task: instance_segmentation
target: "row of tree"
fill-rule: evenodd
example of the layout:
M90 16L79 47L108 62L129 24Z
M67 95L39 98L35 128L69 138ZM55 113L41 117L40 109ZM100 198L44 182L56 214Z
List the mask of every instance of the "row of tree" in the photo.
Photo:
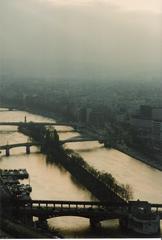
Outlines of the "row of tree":
M126 200L130 200L132 197L132 191L130 186L129 185L119 184L116 180L110 173L102 172L99 171L87 164L81 156L70 149L64 149L59 142L59 138L58 134L56 130L51 128L47 129L43 126L40 126L33 123L26 123L28 124L23 124L23 125L19 130L27 129L30 136L31 137L36 141L38 141L41 145L41 150L46 153L56 157L62 161L63 158L65 162L67 160L69 164L74 166L80 166L80 167L85 169L99 181L116 194L120 196L122 199Z
M74 152L74 151L70 149L66 149L66 153L69 159L70 157L72 164L75 163L79 164L80 165L86 169L100 181L104 184L112 191L118 195L123 199L127 201L133 198L133 192L130 185L126 184L125 185L123 184L118 183L116 179L109 173L99 171L96 169L95 169L85 162L83 158L78 154Z

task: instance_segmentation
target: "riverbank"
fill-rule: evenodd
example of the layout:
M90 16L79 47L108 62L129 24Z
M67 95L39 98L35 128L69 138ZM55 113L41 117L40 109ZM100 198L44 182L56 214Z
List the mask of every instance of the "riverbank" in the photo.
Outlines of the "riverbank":
M162 160L160 163L160 156L159 159L153 158L155 159L152 159L140 152L132 148L125 146L119 146L115 148L117 149L117 150L122 152L139 161L141 161L146 164L150 166L151 167L156 168L158 170L162 171Z

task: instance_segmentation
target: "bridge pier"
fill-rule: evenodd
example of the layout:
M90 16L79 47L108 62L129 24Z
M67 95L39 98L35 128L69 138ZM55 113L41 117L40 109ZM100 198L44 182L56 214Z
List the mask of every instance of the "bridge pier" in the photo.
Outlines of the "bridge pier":
M26 154L30 154L30 146L28 144L26 147Z
M92 228L96 228L101 226L101 224L99 220L95 218L90 218L90 225Z
M41 217L39 217L37 222L36 223L37 227L40 227L44 229L48 229L48 223L46 219Z
M6 156L10 156L10 148L6 148Z
M19 218L21 219L23 223L28 225L33 226L33 216L31 215L24 215Z

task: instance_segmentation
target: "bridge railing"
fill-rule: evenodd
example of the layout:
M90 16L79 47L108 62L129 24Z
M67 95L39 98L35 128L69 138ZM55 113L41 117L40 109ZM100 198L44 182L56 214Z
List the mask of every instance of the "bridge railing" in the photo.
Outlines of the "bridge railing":
M110 208L115 207L113 208L120 207L130 207L134 206L136 207L140 207L145 208L143 207L150 206L151 210L158 209L162 211L162 204L154 204L146 202L138 202L138 201L133 203L131 202L126 203L122 202L110 202L104 201L106 202L94 201L77 201L59 200L20 200L16 202L19 204L19 205L35 207L54 207L52 206L59 207L65 207L65 208L70 206L71 207L81 207L86 208L90 207L94 208L97 207L106 208Z
M25 207L32 208L41 208L52 209L50 208L57 209L78 209L98 209L119 208L125 206L125 207L128 205L124 204L105 202L81 201L64 201L40 200L32 200L30 201L20 201L19 204L21 206L25 208Z
M150 204L151 208L151 211L161 213L162 215L162 204Z
M29 206L33 208L33 207L35 208L36 207L41 208L39 207L44 208L96 208L103 207L103 204L99 203L87 202L81 202L77 201L79 202L71 201L38 201L40 200L36 201L26 202L25 201L24 206ZM23 203L22 201L21 203Z
M36 142L27 142L25 143L19 143L11 144L1 145L0 148L2 150L4 150L8 148L8 149L20 147L30 147L34 146L38 146L42 145Z

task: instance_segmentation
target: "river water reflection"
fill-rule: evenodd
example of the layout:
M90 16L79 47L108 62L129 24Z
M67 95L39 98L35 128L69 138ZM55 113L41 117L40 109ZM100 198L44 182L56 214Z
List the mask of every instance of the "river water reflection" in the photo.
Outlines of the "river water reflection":
M127 183L131 185L133 190L134 198L135 199L147 200L151 202L162 202L162 193L161 189L162 177L162 172L157 170L114 149L110 150L107 149L97 142L84 142L79 143L69 143L64 146L77 151L87 162L98 170L110 172L120 183ZM25 154L25 149L23 148L11 149L11 157L5 157L3 152L0 156L0 168L26 168L30 175L30 180L33 190L31 195L33 199L77 200L90 200L94 198L91 193L84 188L74 180L70 173L66 171L63 167L50 163L46 160L46 156L40 153L38 148L32 146L32 154L28 155ZM111 221L103 223L101 229L96 232L90 229L88 220L86 219L71 217L61 217L49 220L50 225L53 226L68 237L84 237L91 236L96 237L111 236L110 232L116 236L121 235L119 230L117 221ZM28 141L28 137L16 131L17 127L7 126L0 126L0 145L8 143L19 143ZM26 116L28 121L52 121L51 119L21 111L13 111L11 112L0 112L0 122L5 121L24 121L24 116ZM60 131L59 135L61 140L79 135L79 133L73 131L71 127L62 126L55 128Z

